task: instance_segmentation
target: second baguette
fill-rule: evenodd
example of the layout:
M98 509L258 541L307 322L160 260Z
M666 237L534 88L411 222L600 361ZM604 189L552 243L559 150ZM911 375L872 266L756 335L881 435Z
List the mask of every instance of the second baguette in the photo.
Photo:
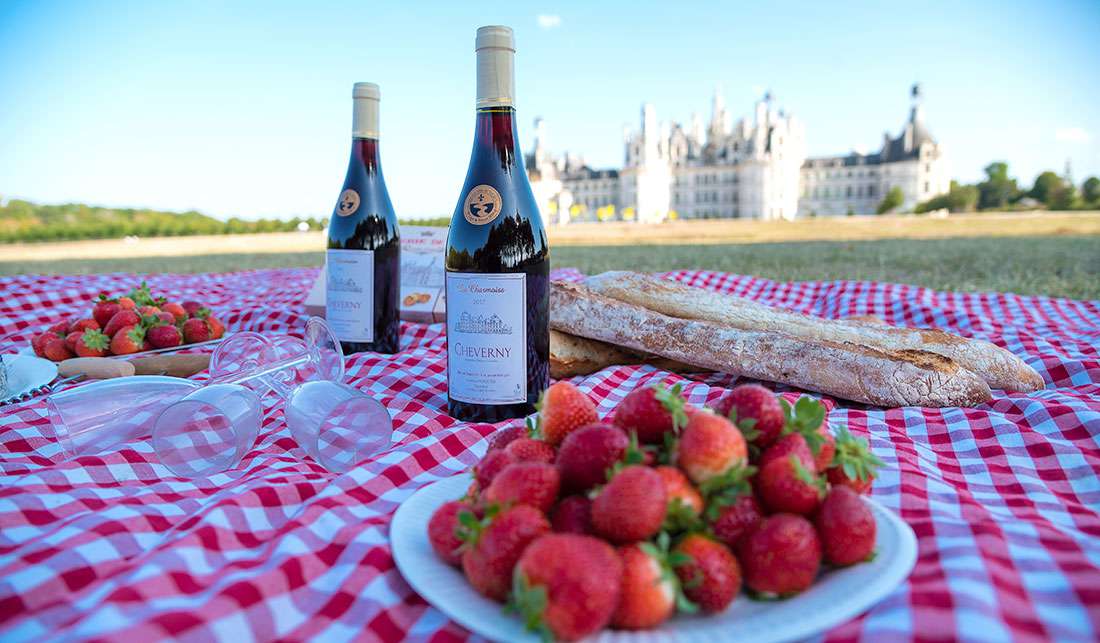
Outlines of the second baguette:
M714 370L782 383L872 405L888 407L915 405L935 407L976 405L991 400L990 388L980 377L942 356L921 351L884 351L852 343L799 339L782 333L746 331L703 321L676 318L598 294L579 284L553 281L551 291L551 325L553 329Z

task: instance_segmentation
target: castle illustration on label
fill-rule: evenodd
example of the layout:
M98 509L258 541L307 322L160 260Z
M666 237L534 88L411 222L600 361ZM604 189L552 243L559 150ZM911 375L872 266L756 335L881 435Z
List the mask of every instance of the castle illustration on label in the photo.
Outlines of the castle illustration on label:
M473 316L464 311L454 329L460 332L484 334L511 335L513 331L512 327L504 323L497 314L492 314L487 318L483 315Z

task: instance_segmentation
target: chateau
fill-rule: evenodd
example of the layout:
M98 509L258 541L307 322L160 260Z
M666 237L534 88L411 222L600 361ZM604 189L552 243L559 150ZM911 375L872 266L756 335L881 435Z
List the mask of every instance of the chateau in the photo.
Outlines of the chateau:
M880 151L807 159L804 123L776 106L770 93L756 103L753 116L733 122L719 93L713 98L711 119L706 126L694 115L688 128L678 123L659 124L652 104L642 105L640 131L624 133L625 160L623 169L593 169L572 154L558 159L548 151L544 122L537 118L535 148L526 160L530 181L545 221L556 224L572 222L616 220L658 222L670 218L738 218L783 219L814 215L873 214L884 196L896 186L904 197L899 212L949 190L948 168L942 148L932 137L925 123L919 85L911 89L911 114L897 137L884 134Z

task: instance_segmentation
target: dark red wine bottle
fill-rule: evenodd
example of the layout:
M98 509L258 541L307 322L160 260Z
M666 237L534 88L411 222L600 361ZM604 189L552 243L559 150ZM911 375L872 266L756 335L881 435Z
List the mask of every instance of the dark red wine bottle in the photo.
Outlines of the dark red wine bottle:
M326 318L346 354L368 351L393 354L399 350L400 239L398 223L386 188L379 157L379 115L380 93L378 86L372 83L355 83L353 91L354 108L352 149L346 177L329 225L327 253Z
M446 319L448 346L448 399L450 415L460 420L494 422L528 415L549 383L549 249L546 234L527 177L517 135L514 102L514 37L510 27L492 26L479 28L476 35L477 71L476 129L469 168L450 227L446 253Z

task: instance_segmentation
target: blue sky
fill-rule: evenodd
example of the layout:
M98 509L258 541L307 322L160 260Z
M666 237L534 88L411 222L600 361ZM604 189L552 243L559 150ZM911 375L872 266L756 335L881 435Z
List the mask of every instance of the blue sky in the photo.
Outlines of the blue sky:
M622 127L637 125L640 103L654 102L660 119L687 120L694 110L709 118L711 94L719 83L734 117L746 116L764 87L805 122L811 155L876 149L885 130L897 133L907 114L909 84L922 82L930 130L948 148L954 177L974 181L988 161L1001 158L1027 184L1040 169L1062 170L1069 157L1076 180L1100 171L1100 5L1096 2L728 2L470 3L460 2L0 2L0 195L42 201L199 210L217 216L330 215L346 167L353 81L375 81L382 86L383 165L399 216L450 215L464 176L473 127L475 28L484 24L508 24L516 30L518 105L522 140L529 149L536 114L548 120L552 150L582 153L594 166L616 166L622 162Z

